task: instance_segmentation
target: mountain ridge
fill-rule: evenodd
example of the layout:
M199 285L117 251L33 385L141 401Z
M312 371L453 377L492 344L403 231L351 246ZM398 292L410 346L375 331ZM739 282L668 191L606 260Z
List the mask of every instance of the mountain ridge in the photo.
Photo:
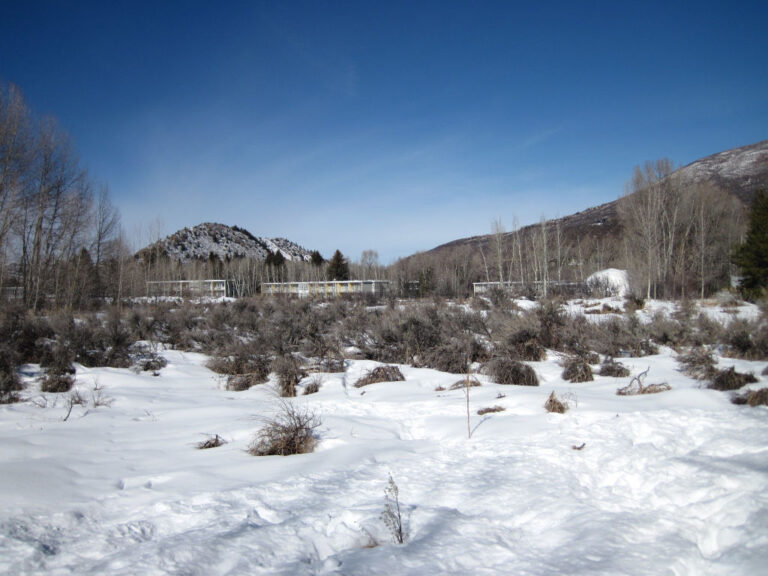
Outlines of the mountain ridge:
M733 195L744 205L749 205L757 190L768 190L768 140L763 140L755 143L719 152L696 160L675 170L672 174L682 186L710 184ZM580 231L585 235L600 238L616 234L621 230L618 213L619 198L613 201L591 207L557 219L547 220L549 224L557 222L561 224L564 235L573 235ZM473 250L486 250L490 244L493 234L485 234L457 239L437 246L429 250L406 257L406 259L419 255L441 254L467 246ZM540 224L531 224L522 227L519 232L524 235L530 232ZM513 232L506 232L504 236L509 236Z
M222 261L244 258L264 260L269 256L280 253L286 261L310 261L312 252L285 238L280 237L274 238L258 237L242 227L210 222L205 222L194 226L181 229L150 245L139 251L138 256L157 249L171 259L183 263L208 260L212 255Z

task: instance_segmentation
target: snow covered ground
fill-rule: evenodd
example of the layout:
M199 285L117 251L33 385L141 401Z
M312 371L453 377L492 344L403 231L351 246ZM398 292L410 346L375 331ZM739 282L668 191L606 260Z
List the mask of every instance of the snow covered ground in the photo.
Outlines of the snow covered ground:
M479 375L482 386L470 390L472 438L468 439L464 390L447 390L460 376L401 365L406 382L379 383L359 389L351 385L377 363L352 360L346 374L324 374L320 393L289 400L314 411L322 420L316 453L285 457L254 457L244 451L264 421L280 407L269 383L244 392L228 392L200 354L164 351L169 364L156 376L119 369L78 367L77 387L90 402L67 413L66 396L35 392L35 366L26 366L29 402L0 406L0 573L15 574L463 574L760 574L768 564L768 409L732 405L726 393L708 390L679 372L674 352L665 348L655 357L619 359L635 373L651 368L646 383L668 382L673 390L658 395L619 397L614 392L630 380L596 376L593 383L573 384L563 381L555 352L534 365L542 385L537 388L496 385ZM389 473L398 485L407 536L405 545L396 545L381 518ZM565 415L548 414L542 406L552 390L570 396L574 405ZM722 359L720 364L759 374L767 363ZM196 444L217 433L229 442L218 448L198 451ZM112 406L94 406L90 396L96 384ZM506 410L478 417L477 409L501 405Z

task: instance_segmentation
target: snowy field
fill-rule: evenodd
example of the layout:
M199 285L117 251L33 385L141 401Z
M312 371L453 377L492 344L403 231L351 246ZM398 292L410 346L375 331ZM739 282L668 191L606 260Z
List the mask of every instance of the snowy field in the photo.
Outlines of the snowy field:
M349 575L450 574L745 574L764 574L768 565L768 408L731 405L729 394L706 389L680 372L673 351L664 348L658 356L620 359L635 374L651 367L646 383L668 382L673 390L656 395L621 397L614 392L631 379L595 376L595 382L571 384L562 380L556 352L533 364L541 382L538 388L498 385L479 375L482 386L470 389L472 438L468 439L464 390L448 390L460 376L401 365L406 381L376 384L358 389L351 385L377 363L351 360L346 374L323 374L320 393L289 400L314 411L322 420L318 451L308 455L255 457L245 451L264 420L280 408L272 384L259 385L245 392L226 392L223 381L205 367L206 356L165 350L168 365L156 376L119 369L78 367L76 385L89 402L69 411L63 395L37 393L36 366L26 366L26 403L0 406L0 574L345 574ZM408 541L398 546L381 518L390 473L398 486ZM547 413L542 406L552 390L571 397L572 409L564 415ZM766 386L765 363L720 359L720 366L754 372ZM196 450L197 443L217 433L229 443L210 450ZM112 406L93 406L92 391L97 384ZM501 405L506 410L478 417L477 409Z

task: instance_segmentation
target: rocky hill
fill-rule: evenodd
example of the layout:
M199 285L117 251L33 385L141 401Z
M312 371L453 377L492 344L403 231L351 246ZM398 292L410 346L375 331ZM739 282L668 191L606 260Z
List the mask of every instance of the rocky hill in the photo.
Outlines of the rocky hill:
M152 251L157 248L172 259L184 263L196 260L208 260L212 254L223 261L241 258L266 259L268 255L280 252L287 261L298 260L310 261L311 252L291 241L284 238L268 238L255 236L243 228L216 223L204 223L191 228L183 228L139 252Z
M746 205L750 203L757 190L768 190L768 139L754 144L732 149L705 157L676 170L673 174L683 186L691 186L708 183L733 195ZM617 211L618 199L559 219L559 223L566 239L581 238L599 239L618 236L621 229ZM436 247L425 254L444 254L466 247L474 250L490 251L491 234L459 239ZM531 233L537 225L531 225L520 230L523 237Z

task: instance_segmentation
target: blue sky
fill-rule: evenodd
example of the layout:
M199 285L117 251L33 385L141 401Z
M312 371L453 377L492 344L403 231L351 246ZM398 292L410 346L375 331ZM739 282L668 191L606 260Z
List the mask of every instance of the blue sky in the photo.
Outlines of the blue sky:
M165 234L209 220L241 226L258 235L286 237L329 257L337 247L354 260L366 249L377 249L383 263L457 238L488 233L495 218L510 228L515 218L522 224L564 215L619 197L636 164L666 156L681 166L705 155L768 138L768 3L764 2L346 2L137 2L2 1L0 24L0 79L19 85L34 112L55 116L73 138L83 163L95 180L108 183L128 236L138 243L159 218Z

